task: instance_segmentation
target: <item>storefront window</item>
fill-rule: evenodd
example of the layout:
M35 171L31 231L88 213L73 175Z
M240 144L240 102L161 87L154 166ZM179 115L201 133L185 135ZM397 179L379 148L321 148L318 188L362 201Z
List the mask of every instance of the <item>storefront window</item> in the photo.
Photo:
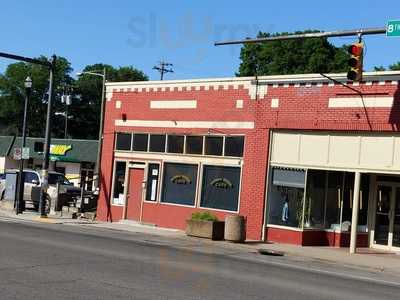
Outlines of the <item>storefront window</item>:
M167 152L172 153L183 153L184 147L184 136L176 135L168 135L167 148Z
M244 145L244 137L242 136L227 136L225 139L225 156L240 157L244 156L243 155Z
M350 229L352 218L352 211L354 191L354 172L345 172L314 170L308 170L307 181L307 190L305 208L305 219L304 228L324 228L345 231ZM369 179L367 174L361 175L361 181L358 225L366 225L368 216Z
M116 136L116 150L130 151L131 150L131 146L132 136L130 133L117 133Z
M344 181L343 172L329 171L328 174L328 182L326 208L326 213L325 228L330 229L340 229L340 217L341 209L343 194L343 187Z
M326 185L326 171L312 170L308 170L307 175L307 189L305 207L305 217L304 228L324 228L325 207Z
M164 165L163 188L161 201L163 202L176 204L189 205L193 206L195 202L197 179L197 174L198 166L189 164L165 163Z
M219 209L231 211L238 211L238 204L240 184L240 168L236 167L208 166L204 166L203 171L202 191L201 202L201 207Z
M268 199L268 222L269 224L293 227L302 227L303 219L303 203L304 195L305 175L305 171L303 170L282 169L274 168L272 172L272 182Z
M186 139L186 153L189 154L197 154L201 155L203 152L203 136L187 136Z
M205 139L205 154L208 155L221 156L223 151L223 137L209 136L208 135Z
M148 134L134 134L133 139L133 150L136 151L147 151L148 141Z
M125 182L126 162L120 161L116 161L115 166L114 180L113 195L113 204L119 205L123 205L125 202L124 194Z
M149 201L156 201L158 192L159 169L159 164L149 164L148 167L148 171L146 189L146 200Z
M166 136L164 135L159 135L151 134L150 137L150 152L165 152Z

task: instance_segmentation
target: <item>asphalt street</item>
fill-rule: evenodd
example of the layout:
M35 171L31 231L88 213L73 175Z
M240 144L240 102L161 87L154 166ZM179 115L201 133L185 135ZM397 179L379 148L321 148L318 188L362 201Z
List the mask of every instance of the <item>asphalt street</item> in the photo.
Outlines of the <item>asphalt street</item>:
M267 258L262 262L237 259L228 256L197 253L162 245L136 241L130 234L99 229L94 230L77 226L70 226L50 224L41 225L0 220L0 299L309 299L399 299L400 291L400 283L366 279L359 276L341 276L340 272L327 272L282 264L275 258Z

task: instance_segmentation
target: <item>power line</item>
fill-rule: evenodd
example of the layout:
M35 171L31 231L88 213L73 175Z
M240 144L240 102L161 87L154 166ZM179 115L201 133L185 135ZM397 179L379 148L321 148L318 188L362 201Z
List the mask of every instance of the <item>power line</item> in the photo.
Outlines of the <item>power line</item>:
M168 73L172 73L174 72L171 67L173 67L173 64L162 61L160 61L158 65L153 67L153 69L158 71L159 72L161 76L160 75L160 80L163 80L164 76L164 74ZM168 68L169 67L171 68Z

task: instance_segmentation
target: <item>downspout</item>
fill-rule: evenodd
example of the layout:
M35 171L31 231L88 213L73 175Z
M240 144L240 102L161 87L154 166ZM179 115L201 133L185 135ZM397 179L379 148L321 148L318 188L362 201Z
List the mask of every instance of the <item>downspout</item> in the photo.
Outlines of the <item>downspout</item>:
M272 145L272 139L273 133L272 135L272 130L269 130L268 138L269 140L268 147L267 164L265 180L265 184L264 207L264 215L262 231L262 241L266 243L266 231L267 219L268 195L269 189L270 169L270 160Z

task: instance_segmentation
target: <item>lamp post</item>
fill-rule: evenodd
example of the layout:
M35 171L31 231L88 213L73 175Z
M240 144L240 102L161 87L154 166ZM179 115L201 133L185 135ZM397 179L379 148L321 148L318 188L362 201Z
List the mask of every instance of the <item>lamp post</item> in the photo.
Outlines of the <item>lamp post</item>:
M95 174L97 174L97 187L100 192L101 182L101 168L100 164L102 151L103 131L104 125L105 100L105 96L106 74L106 68L103 68L102 73L100 73L97 71L86 71L78 73L76 74L79 76L84 75L84 74L102 77L102 90L101 101L100 122L99 126L98 143L97 156L95 168Z
M25 90L25 96L24 107L22 127L21 151L22 154L24 149L26 145L26 135L27 115L27 111L29 99L31 93L32 85L32 81L30 77L28 76L25 80L24 84ZM23 204L24 198L23 200L24 190L24 175L23 171L24 167L24 159L21 154L21 158L19 166L19 170L18 193L18 199L16 205L16 214L22 213L23 209Z

